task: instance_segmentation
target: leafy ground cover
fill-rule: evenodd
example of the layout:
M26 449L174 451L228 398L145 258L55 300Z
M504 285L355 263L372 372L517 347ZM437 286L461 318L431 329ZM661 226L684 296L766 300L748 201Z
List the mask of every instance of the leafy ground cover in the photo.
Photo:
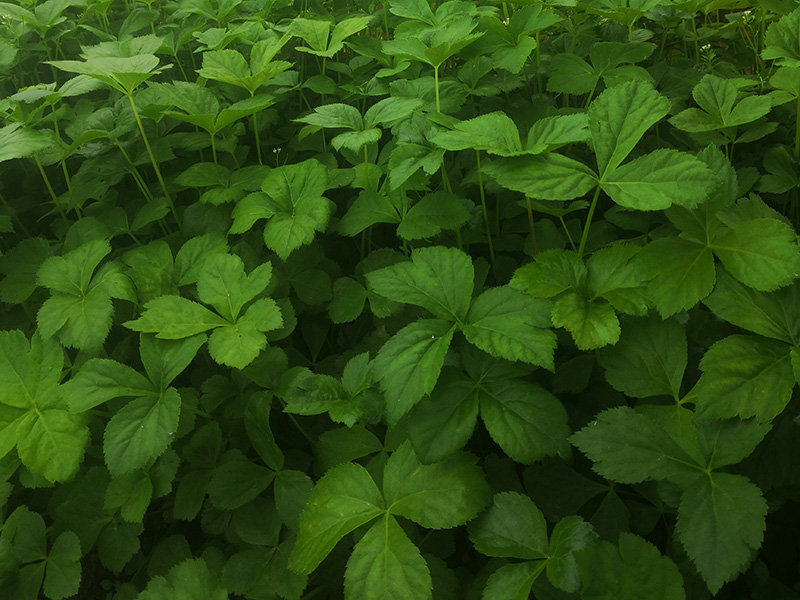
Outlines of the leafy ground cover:
M527 0L518 2L314 0L26 0L0 4L0 596L5 599L249 600L527 600L792 599L800 594L800 441L795 386L800 379L800 198L800 10L789 0Z

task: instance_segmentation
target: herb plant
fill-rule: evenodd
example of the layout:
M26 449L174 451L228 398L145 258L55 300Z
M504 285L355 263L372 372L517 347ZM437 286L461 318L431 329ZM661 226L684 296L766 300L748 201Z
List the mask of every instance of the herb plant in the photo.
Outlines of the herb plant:
M800 11L793 2L718 0L446 0L23 0L0 4L0 582L2 599L246 600L670 600L798 598L798 562L800 322Z

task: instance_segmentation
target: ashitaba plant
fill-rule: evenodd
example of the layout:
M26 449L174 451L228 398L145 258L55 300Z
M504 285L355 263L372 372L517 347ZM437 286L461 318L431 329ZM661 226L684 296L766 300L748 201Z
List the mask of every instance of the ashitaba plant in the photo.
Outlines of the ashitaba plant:
M0 3L0 600L797 600L800 596L800 250L800 8L793 0L323 0L18 0Z

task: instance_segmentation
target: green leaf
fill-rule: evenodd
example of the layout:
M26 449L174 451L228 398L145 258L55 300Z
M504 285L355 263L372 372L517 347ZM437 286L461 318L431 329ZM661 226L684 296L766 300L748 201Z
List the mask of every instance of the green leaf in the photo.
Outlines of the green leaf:
M17 449L21 462L35 473L39 474L51 482L70 480L77 472L90 439L89 432L82 418L60 408L42 408L37 411L30 410L17 425Z
M776 65L794 67L800 66L800 42L798 42L797 33L800 29L800 10L796 10L784 15L776 22L770 24L766 32L764 48L761 53L761 57L766 60L776 60Z
M426 394L430 393L437 381L454 333L456 328L448 321L436 319L422 319L403 328L382 346L374 362L375 372L386 400L385 413L391 423L395 423L405 414Z
M743 283L760 291L771 291L788 284L800 274L800 250L797 244L797 236L791 227L777 220L765 218L759 218L744 222L720 234L712 243L712 247L728 271Z
M592 526L576 515L563 518L556 524L551 533L547 564L547 577L554 586L567 592L574 593L579 589L581 581L577 561L574 553L585 548L594 542L597 536Z
M441 191L427 194L406 213L397 229L398 235L407 240L411 240L435 236L443 230L454 230L464 225L470 219L470 211L459 197L450 193Z
M308 160L303 162L276 168L270 171L260 187L266 196L262 201L265 208L272 212L264 231L264 240L267 246L285 260L294 250L311 242L317 232L323 231L327 225L332 209L332 202L322 196L327 187L327 168L315 160Z
M552 249L539 253L536 257L535 261L516 269L509 286L535 298L549 298L557 295L571 288L580 288L588 275L587 269L582 260L578 258L576 253L560 249Z
M603 349L598 355L598 360L605 370L608 382L616 389L630 396L641 398L664 395L680 398L680 388L687 362L687 350L686 337L683 327L674 321L663 321L652 319L630 321L623 329L621 340L613 347Z
M581 350L590 350L600 348L610 344L614 344L619 340L620 332L619 322L613 307L608 304L589 301L574 292L570 292L561 297L554 305L552 311L552 322L554 327L562 327L570 332L577 347Z
M63 71L87 75L104 83L125 94L130 94L142 83L166 67L158 68L159 60L154 54L142 54L134 56L93 56L84 61L65 60L57 61L45 61Z
M593 421L572 436L571 442L594 461L594 470L608 479L622 483L636 483L650 479L667 479L680 475L692 474L702 469L667 433L659 422L628 407L619 407L604 411Z
M695 403L698 416L714 419L743 418L755 417L759 420L770 421L783 411L790 400L795 383L787 345L783 343L749 336L733 335L716 342L707 351L700 363L700 367L703 373L695 389Z
M462 448L470 438L477 422L479 407L477 391L473 383L465 380L444 381L432 391L430 397L422 400L408 416L404 423L416 454L423 463L433 463L444 459Z
M242 307L262 292L269 283L272 273L272 263L266 262L253 269L249 276L245 274L244 265L242 261L238 256L229 254L217 254L207 259L204 268L197 281L197 292L201 301L214 307L217 312L230 321L235 321L239 316Z
M13 123L0 128L0 162L21 158L30 157L41 151L51 147L55 142L42 132L24 128L21 123Z
M637 258L644 272L652 278L647 287L650 297L663 318L667 318L681 311L691 308L710 293L716 280L716 274L713 255L710 249L704 245L677 237L667 237L656 240L645 246Z
M81 368L77 375L62 386L61 391L69 406L71 411L78 413L87 411L102 403L114 398L150 396L158 393L148 379L130 367L108 359L90 359Z
M437 145L449 151L472 149L479 151L483 150L501 156L514 156L523 152L518 129L514 121L503 112L497 111L456 123L451 131L439 132L432 140Z
M148 583L146 589L137 596L135 600L194 600L198 598L203 598L207 600L228 600L229 596L225 589L221 586L216 577L202 558L186 560L171 568L166 575L153 577Z
M151 335L140 335L140 352L142 363L149 378L157 390L163 391L177 376L187 368L196 355L199 349L206 342L206 335L199 334L194 336L178 340L161 340Z
M312 113L296 120L313 126L327 128L341 128L359 131L364 128L364 121L360 112L354 107L348 104L338 103L317 106Z
M575 54L560 53L552 56L550 67L551 73L547 83L547 90L552 92L579 95L586 94L592 91L598 81L599 75L592 66Z
M395 301L423 307L440 319L463 320L469 308L473 287L474 271L470 257L460 250L437 246L415 249L412 253L412 261L400 263L367 273L366 277L369 287L378 294Z
M694 207L703 202L714 188L718 186L718 180L704 163L690 154L669 149L659 149L619 167L603 177L600 182L602 189L620 206L636 210L663 210L675 204L689 208Z
M333 323L340 324L353 321L360 316L363 311L365 302L367 298L367 292L363 285L350 277L343 277L336 280L333 285L333 297L328 307L328 313Z
M506 286L487 289L473 301L465 320L462 330L467 340L482 350L493 356L510 360L519 360L548 369L553 370L553 354L556 344L555 334L546 328L549 324L549 302L531 298Z
M710 476L699 476L694 484L686 488L679 503L676 530L679 539L713 594L747 566L751 559L752 553L760 547L764 535L767 504L758 487L742 476L722 473L715 473Z
M81 565L80 560L82 556L80 541L77 535L71 531L65 531L58 536L53 543L48 556L43 590L46 596L52 600L61 600L73 596L78 593L81 577Z
M368 472L358 464L344 463L329 470L317 483L311 493L300 517L300 523L296 541L290 557L289 568L298 573L311 573L328 554L342 537L370 521L385 511L383 497Z
M418 550L392 516L387 514L372 526L356 545L345 569L345 596L348 600L365 599L429 600L432 596L432 583L429 568Z
M800 316L797 312L798 303L797 296L800 287L796 284L769 294L756 291L742 284L723 269L718 273L718 281L714 291L704 302L717 316L737 326L761 335L793 344L800 336Z
M397 196L391 196L370 190L362 190L346 213L339 222L337 228L339 233L349 236L354 236L371 226L378 223L399 223L401 219L399 206L395 201Z
M137 319L123 324L130 329L146 333L154 333L158 339L179 339L193 336L213 328L229 325L227 321L196 302L177 296L168 295L156 298L145 305L143 314Z
M737 101L743 83L732 79L726 79L707 73L693 89L692 94L700 109L688 108L671 118L670 123L682 130L692 132L706 132L740 125L752 122L767 114L771 108L771 100L766 96L749 96Z
M626 532L620 534L618 547L606 541L601 541L579 553L579 564L583 585L581 597L596 600L640 600L644 598L655 600L684 600L683 578L674 562L669 558L661 555L656 547L636 535Z
M416 456L410 443L406 442L392 454L386 464L383 480L383 490L388 513L405 517L429 529L451 528L465 523L476 516L489 502L490 491L480 468L475 464L476 460L472 455L456 454L442 461L429 465L422 465Z
M488 578L482 596L482 600L529 600L531 588L538 577L544 569L546 563L542 561L537 561L503 565Z
M554 153L541 155L496 159L484 165L483 172L495 179L500 186L522 193L533 198L545 200L570 200L583 196L597 185L596 174L587 166L573 159Z
M632 81L606 90L593 101L588 110L589 128L600 175L602 180L606 180L630 153L646 131L669 112L670 102L648 84L638 81Z
M570 433L566 412L560 401L554 396L539 386L515 379L509 379L483 383L477 387L477 395L480 401L480 413L485 425L491 436L509 457L517 462L531 464L548 455L552 455L567 450L567 439Z
M164 452L172 441L171 434L177 430L181 407L181 396L175 388L167 388L158 398L141 398L133 400L120 410L109 420L104 436L104 453L107 465L112 476L119 476L147 466Z
M477 550L486 556L505 558L518 558L531 560L547 558L548 552L547 526L543 514L530 498L516 492L502 492L494 495L493 502L489 509L469 525L470 539Z
M207 486L207 491L210 500L215 507L221 510L232 510L242 507L256 498L271 484L276 474L269 469L251 462L237 452L232 452L231 457L213 470Z

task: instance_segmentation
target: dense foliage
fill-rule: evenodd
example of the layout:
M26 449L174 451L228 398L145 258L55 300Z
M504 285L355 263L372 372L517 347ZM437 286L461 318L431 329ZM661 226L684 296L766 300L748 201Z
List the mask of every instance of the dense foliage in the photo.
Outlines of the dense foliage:
M800 442L795 385L800 379L800 197L800 12L791 0L523 0L517 2L332 0L24 0L0 4L0 569L3 600L83 598L125 600L323 599L372 600L668 600L716 598L795 599L800 591Z

